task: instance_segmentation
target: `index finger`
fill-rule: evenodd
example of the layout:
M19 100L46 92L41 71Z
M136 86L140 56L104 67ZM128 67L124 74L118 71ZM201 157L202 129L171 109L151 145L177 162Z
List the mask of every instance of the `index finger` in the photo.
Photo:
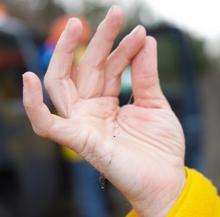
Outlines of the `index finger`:
M45 76L44 81L45 86L54 105L58 111L61 115L67 117L70 112L71 105L77 100L78 94L75 86L71 79L70 74L72 69L73 59L73 53L79 42L82 30L82 26L80 21L76 18L70 18L66 26L58 41L49 65L47 72Z

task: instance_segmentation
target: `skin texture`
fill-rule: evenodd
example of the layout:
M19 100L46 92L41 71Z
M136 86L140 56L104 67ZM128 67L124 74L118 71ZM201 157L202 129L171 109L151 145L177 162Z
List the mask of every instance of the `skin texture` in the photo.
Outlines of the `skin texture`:
M111 52L112 46L123 24L123 15L120 6L113 6L99 26L84 55L81 60L77 71L71 76L73 70L72 63L75 48L77 47L82 30L82 26L79 20L75 18L70 19L58 42L47 72L45 76L44 83L52 101L60 116L51 113L43 101L41 82L34 73L28 72L23 75L23 100L26 111L35 133L42 137L48 138L60 144L64 144L78 153L102 173L126 196L140 217L164 217L177 199L185 183L184 160L184 137L181 125L171 109L160 88L157 67L157 51L155 38L147 36L143 26L137 26L129 35L124 38L116 50ZM132 84L134 100L134 104L118 107L118 96L120 89L120 80L122 72L130 63L132 71Z

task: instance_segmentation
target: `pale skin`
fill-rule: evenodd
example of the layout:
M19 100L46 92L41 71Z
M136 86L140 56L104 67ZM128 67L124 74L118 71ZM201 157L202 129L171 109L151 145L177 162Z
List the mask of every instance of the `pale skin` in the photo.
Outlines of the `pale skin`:
M75 18L70 19L58 42L53 56L44 79L44 83L51 99L57 110L59 115L52 114L44 103L41 82L33 72L28 72L23 75L23 100L26 111L36 134L66 146L76 151L86 160L96 168L124 194L140 217L165 217L179 196L185 183L184 161L185 143L181 125L170 107L160 88L157 66L157 51L155 38L147 36L143 26L138 26L129 35L124 38L116 50L111 52L112 46L121 28L123 21L122 9L118 6L113 6L99 26L79 64L78 70L73 72L72 61L82 30L82 26L79 20ZM130 63L131 67L132 84L134 103L119 108L118 97L120 90L120 79L123 71Z

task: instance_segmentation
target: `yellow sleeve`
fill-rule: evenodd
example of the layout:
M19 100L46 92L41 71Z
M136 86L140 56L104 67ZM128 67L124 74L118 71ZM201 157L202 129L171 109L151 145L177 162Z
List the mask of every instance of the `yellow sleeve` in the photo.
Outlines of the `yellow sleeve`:
M182 193L176 203L172 208L166 217L220 217L220 199L217 193L216 189L209 180L204 177L203 175L192 169L187 168L186 171L187 175L187 179L186 184ZM138 217L134 211L132 211L125 217Z
M62 146L62 153L64 158L68 161L73 162L71 161L75 162L78 162L83 160L77 153L69 148L68 148L64 146L63 148Z

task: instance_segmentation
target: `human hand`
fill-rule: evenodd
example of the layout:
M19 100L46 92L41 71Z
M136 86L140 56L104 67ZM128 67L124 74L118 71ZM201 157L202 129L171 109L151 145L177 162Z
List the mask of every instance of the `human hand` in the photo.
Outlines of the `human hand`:
M164 217L178 197L185 183L184 162L184 138L181 125L171 109L160 88L157 69L156 41L151 37L147 36L143 27L139 26L126 37L122 41L116 50L110 53L114 41L121 28L123 21L123 16L120 7L113 6L103 21L99 26L84 55L79 64L77 72L73 72L72 61L74 50L78 44L82 28L80 21L75 18L70 19L59 40L44 80L45 86L60 116L52 114L43 102L42 88L40 81L34 73L28 72L23 75L23 99L25 108L35 133L43 137L48 138L60 144L64 144L78 153L102 173L126 196L140 217ZM121 73L131 63L132 75L132 83L134 104L119 107L118 101Z

